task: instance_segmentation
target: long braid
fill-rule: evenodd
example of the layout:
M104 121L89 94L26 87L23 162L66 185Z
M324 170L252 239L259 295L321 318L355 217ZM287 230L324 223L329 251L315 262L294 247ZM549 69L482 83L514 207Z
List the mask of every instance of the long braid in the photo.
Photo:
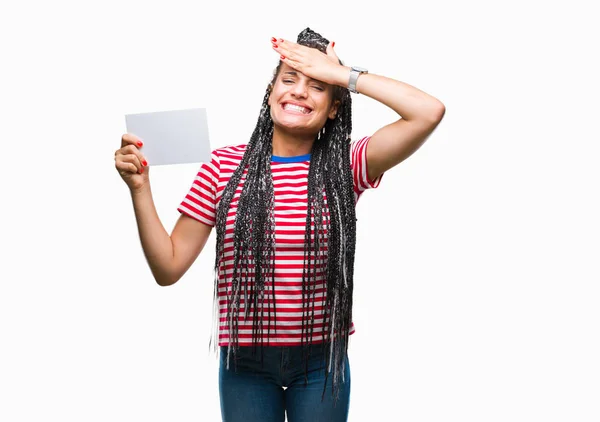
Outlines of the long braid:
M350 164L351 100L349 92L342 87L334 87L334 100L341 101L334 120L329 119L313 144L308 176L308 194L302 290L303 313L301 342L303 349L306 382L314 329L317 277L319 273L326 274L326 305L323 314L322 340L325 345L323 359L327 364L326 376L322 399L325 393L329 372L332 372L332 392L334 403L338 400L340 376L344 381L344 366L348 345L348 337L352 316L353 272L356 237L356 221L353 182ZM274 208L274 188L271 167L273 127L268 100L271 89L279 70L280 63L265 95L257 124L239 166L232 175L223 193L217 212L217 233L215 267L215 300L218 304L219 275L223 266L226 220L235 193L245 173L245 178L237 207L233 236L234 244L234 263L230 287L226 275L229 341L227 364L228 370L230 351L236 354L239 346L238 322L242 293L244 298L245 318L252 312L253 318L253 343L256 348L258 335L264 345L263 326L264 320L265 290L270 282L274 323L276 328L274 269L275 231ZM297 43L326 52L329 41L307 27L298 36ZM271 327L271 311L267 326ZM252 272L255 280L251 286Z
M331 370L333 378L333 385L332 392L337 400L339 378L345 380L344 367L344 361L348 348L348 335L352 319L353 269L356 238L356 220L352 174L350 170L350 159L349 136L351 132L351 105L349 92L345 91L347 98L344 107L338 111L338 117L341 122L333 127L332 139L348 139L346 143L330 141L327 143L329 152L327 174L325 179L330 221L327 279L327 308L329 312L329 339L333 338L327 353L328 370L326 374L326 381Z
M235 217L234 244L233 250L234 262L231 285L227 284L227 315L230 337L234 341L229 343L227 365L229 370L229 353L233 346L236 354L239 344L238 319L243 288L245 319L253 308L253 337L262 336L262 327L264 312L264 292L266 278L270 278L274 305L274 245L275 241L274 200L274 192L270 161L271 157L273 124L267 103L269 92L263 98L263 104L257 124L240 164L233 174L222 196L217 212L217 233L215 267L215 297L218 297L219 275L224 262L224 245L227 216L237 187L246 171L244 185L238 201L238 211ZM250 285L251 269L254 270L254 286Z

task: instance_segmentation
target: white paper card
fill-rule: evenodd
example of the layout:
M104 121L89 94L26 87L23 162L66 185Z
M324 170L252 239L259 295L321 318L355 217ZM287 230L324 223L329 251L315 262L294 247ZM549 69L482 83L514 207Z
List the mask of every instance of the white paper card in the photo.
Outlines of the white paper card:
M176 164L210 162L211 157L206 108L201 108L133 114L125 115L127 131L141 138L144 144L141 150L148 162L149 166Z

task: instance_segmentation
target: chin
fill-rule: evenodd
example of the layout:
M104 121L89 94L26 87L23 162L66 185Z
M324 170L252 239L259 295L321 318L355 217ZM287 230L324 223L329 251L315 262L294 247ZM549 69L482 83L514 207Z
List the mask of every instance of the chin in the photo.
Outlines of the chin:
M299 120L301 119L290 118L286 118L284 115L284 118L278 119L273 119L274 125L280 127L281 129L294 130L303 130L312 131L311 126L313 125L308 125L307 122Z
M287 123L281 124L275 124L275 126L278 130L296 135L307 136L312 136L314 133L315 137L318 131L313 128L305 126L307 125Z

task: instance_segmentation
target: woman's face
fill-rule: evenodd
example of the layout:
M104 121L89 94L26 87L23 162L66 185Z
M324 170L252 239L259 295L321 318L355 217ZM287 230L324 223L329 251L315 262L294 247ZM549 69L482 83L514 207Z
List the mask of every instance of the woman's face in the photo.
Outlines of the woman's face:
M294 133L315 136L325 124L328 118L334 119L337 110L338 102L333 103L333 87L328 84L312 79L295 70L286 64L282 63L270 95L268 102L275 127Z

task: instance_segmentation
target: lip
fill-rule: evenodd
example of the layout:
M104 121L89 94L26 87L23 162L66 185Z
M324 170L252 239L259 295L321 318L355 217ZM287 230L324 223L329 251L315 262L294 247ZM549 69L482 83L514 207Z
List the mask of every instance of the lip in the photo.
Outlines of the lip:
M303 115L309 115L312 113L313 109L313 108L305 104L299 102L291 101L285 101L281 103L281 107L283 111L290 112L284 109L285 104L289 104L299 106L307 109L310 110L309 113L303 114L305 113L300 113Z

